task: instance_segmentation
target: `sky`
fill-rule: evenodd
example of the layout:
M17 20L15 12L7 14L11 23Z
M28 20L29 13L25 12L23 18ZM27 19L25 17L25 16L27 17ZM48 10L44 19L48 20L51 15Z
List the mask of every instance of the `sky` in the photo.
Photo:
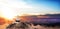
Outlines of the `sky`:
M58 12L59 14L60 6L60 0L25 0L24 2L28 3L27 4L32 6L33 8L33 10L27 10L30 11L32 13L45 13L43 14L48 13L57 13ZM26 12L27 12L27 11L26 10Z
M16 15L27 14L47 14L50 13L48 14L53 13L51 14L56 13L60 13L60 0L0 0L0 16L4 16L11 17Z

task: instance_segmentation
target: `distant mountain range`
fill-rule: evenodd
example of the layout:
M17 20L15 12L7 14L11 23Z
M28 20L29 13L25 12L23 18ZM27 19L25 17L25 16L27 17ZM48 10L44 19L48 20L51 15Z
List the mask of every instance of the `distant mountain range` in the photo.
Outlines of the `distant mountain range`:
M56 23L54 24L58 23L56 24L60 23L60 14L46 14L44 15L36 15L24 16L20 16L21 19L24 20L29 23L41 24L47 24Z

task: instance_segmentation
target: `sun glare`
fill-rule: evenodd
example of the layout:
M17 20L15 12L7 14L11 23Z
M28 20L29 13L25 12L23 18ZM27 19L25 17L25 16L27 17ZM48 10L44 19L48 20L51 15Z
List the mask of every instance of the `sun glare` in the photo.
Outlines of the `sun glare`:
M2 13L5 18L7 18L12 19L16 14L10 9L5 7L5 8L2 9Z

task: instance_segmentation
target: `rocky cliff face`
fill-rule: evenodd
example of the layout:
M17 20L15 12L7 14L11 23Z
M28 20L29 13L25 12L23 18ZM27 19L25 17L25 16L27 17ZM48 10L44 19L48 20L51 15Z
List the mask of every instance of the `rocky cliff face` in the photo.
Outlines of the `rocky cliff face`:
M20 23L12 24L12 27L10 27L6 29L20 29L21 27L22 29L27 29L28 27L29 29L34 29L35 27L34 25L41 25L39 27L41 27L43 29L44 27L45 29L49 29L50 27L52 27L52 29L53 29L53 27L55 27L55 26L60 26L60 15L57 15L57 14L55 15L55 14L51 15L49 13L48 15L36 15L36 16L34 15L34 16L32 15L32 16L20 16L21 21L22 20L22 22L20 22L18 21ZM31 23L33 24L33 26L30 26ZM47 26L48 28L45 28L44 26ZM26 25L28 23L29 25ZM26 23L26 22L28 22ZM24 23L23 23L24 22ZM10 26L11 26L11 25ZM43 26L43 27L42 26ZM39 29L40 29L40 28ZM55 28L54 28L55 29ZM56 28L57 29L57 28ZM60 29L60 28L59 29Z
M11 24L6 28L9 29L26 29L30 27L26 24L28 23L21 22L17 22L13 24Z

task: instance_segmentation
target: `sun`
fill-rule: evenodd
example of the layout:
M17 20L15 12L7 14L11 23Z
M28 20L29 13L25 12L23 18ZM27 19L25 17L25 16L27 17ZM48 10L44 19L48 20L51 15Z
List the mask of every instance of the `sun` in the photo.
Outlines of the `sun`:
M6 8L4 8L1 10L3 15L3 17L11 19L15 16L16 16L16 15L13 10L10 9L5 7Z

